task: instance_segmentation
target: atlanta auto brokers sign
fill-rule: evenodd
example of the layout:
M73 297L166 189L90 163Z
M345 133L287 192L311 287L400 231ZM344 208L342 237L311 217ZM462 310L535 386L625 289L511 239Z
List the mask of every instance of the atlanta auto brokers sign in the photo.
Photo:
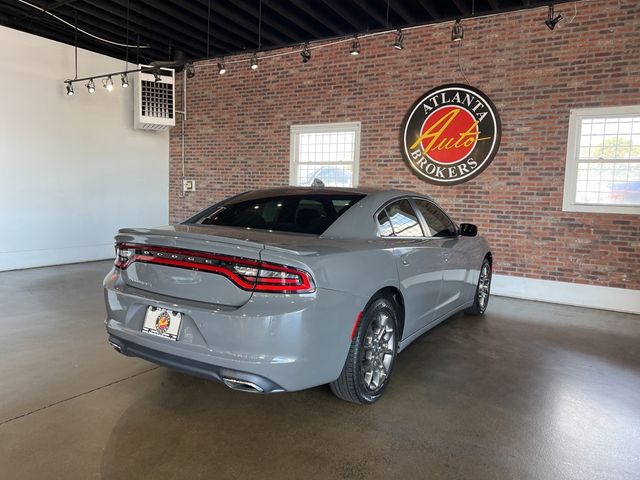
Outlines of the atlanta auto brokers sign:
M501 123L495 107L489 98L480 91L467 85L447 84L433 89L420 98L411 108L402 124L401 139L404 158L416 175L428 182L439 185L452 185L466 182L478 175L491 163L499 147L501 130Z

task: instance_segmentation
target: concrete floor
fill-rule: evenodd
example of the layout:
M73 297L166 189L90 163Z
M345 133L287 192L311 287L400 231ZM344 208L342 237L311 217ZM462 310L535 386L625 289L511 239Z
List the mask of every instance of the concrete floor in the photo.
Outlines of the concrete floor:
M361 407L338 401L326 386L291 394L261 396L231 391L224 386L176 373L137 359L122 357L107 346L103 323L101 281L109 266L106 262L0 273L0 475L1 479L246 478L311 478L640 479L640 317L636 316L493 297L485 319L457 315L422 337L400 355L392 384L383 399L371 407Z

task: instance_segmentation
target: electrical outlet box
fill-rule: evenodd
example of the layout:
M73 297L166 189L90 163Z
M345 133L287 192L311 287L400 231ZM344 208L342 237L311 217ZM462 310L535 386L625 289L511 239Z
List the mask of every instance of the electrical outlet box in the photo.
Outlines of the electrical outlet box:
M192 192L196 191L196 187L195 180L190 180L184 179L183 182L183 191L186 192Z

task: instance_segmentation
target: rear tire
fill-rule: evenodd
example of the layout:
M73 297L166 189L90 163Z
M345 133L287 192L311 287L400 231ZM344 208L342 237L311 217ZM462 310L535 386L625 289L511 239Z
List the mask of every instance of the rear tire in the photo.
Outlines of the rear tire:
M330 384L331 390L337 397L347 401L359 404L371 404L378 400L386 389L389 383L397 355L398 337L398 318L395 304L391 300L384 297L379 297L370 302L363 314L356 335L352 341L344 367L338 379Z
M479 316L484 314L488 305L489 300L492 274L491 264L488 258L485 257L481 268L477 287L474 298L474 302L472 306L465 310L467 314Z

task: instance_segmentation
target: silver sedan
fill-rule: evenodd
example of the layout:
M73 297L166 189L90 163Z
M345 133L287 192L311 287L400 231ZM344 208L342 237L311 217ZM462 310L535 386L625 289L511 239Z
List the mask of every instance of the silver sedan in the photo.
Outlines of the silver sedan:
M191 374L222 382L232 389L263 393L293 391L329 383L334 394L345 400L363 404L376 402L388 387L398 353L426 331L460 310L479 316L487 309L491 280L492 252L473 224L456 224L431 198L410 192L373 189L299 188L291 187L248 192L215 204L182 223L151 229L121 229L116 237L116 261L104 282L109 343L120 352Z

